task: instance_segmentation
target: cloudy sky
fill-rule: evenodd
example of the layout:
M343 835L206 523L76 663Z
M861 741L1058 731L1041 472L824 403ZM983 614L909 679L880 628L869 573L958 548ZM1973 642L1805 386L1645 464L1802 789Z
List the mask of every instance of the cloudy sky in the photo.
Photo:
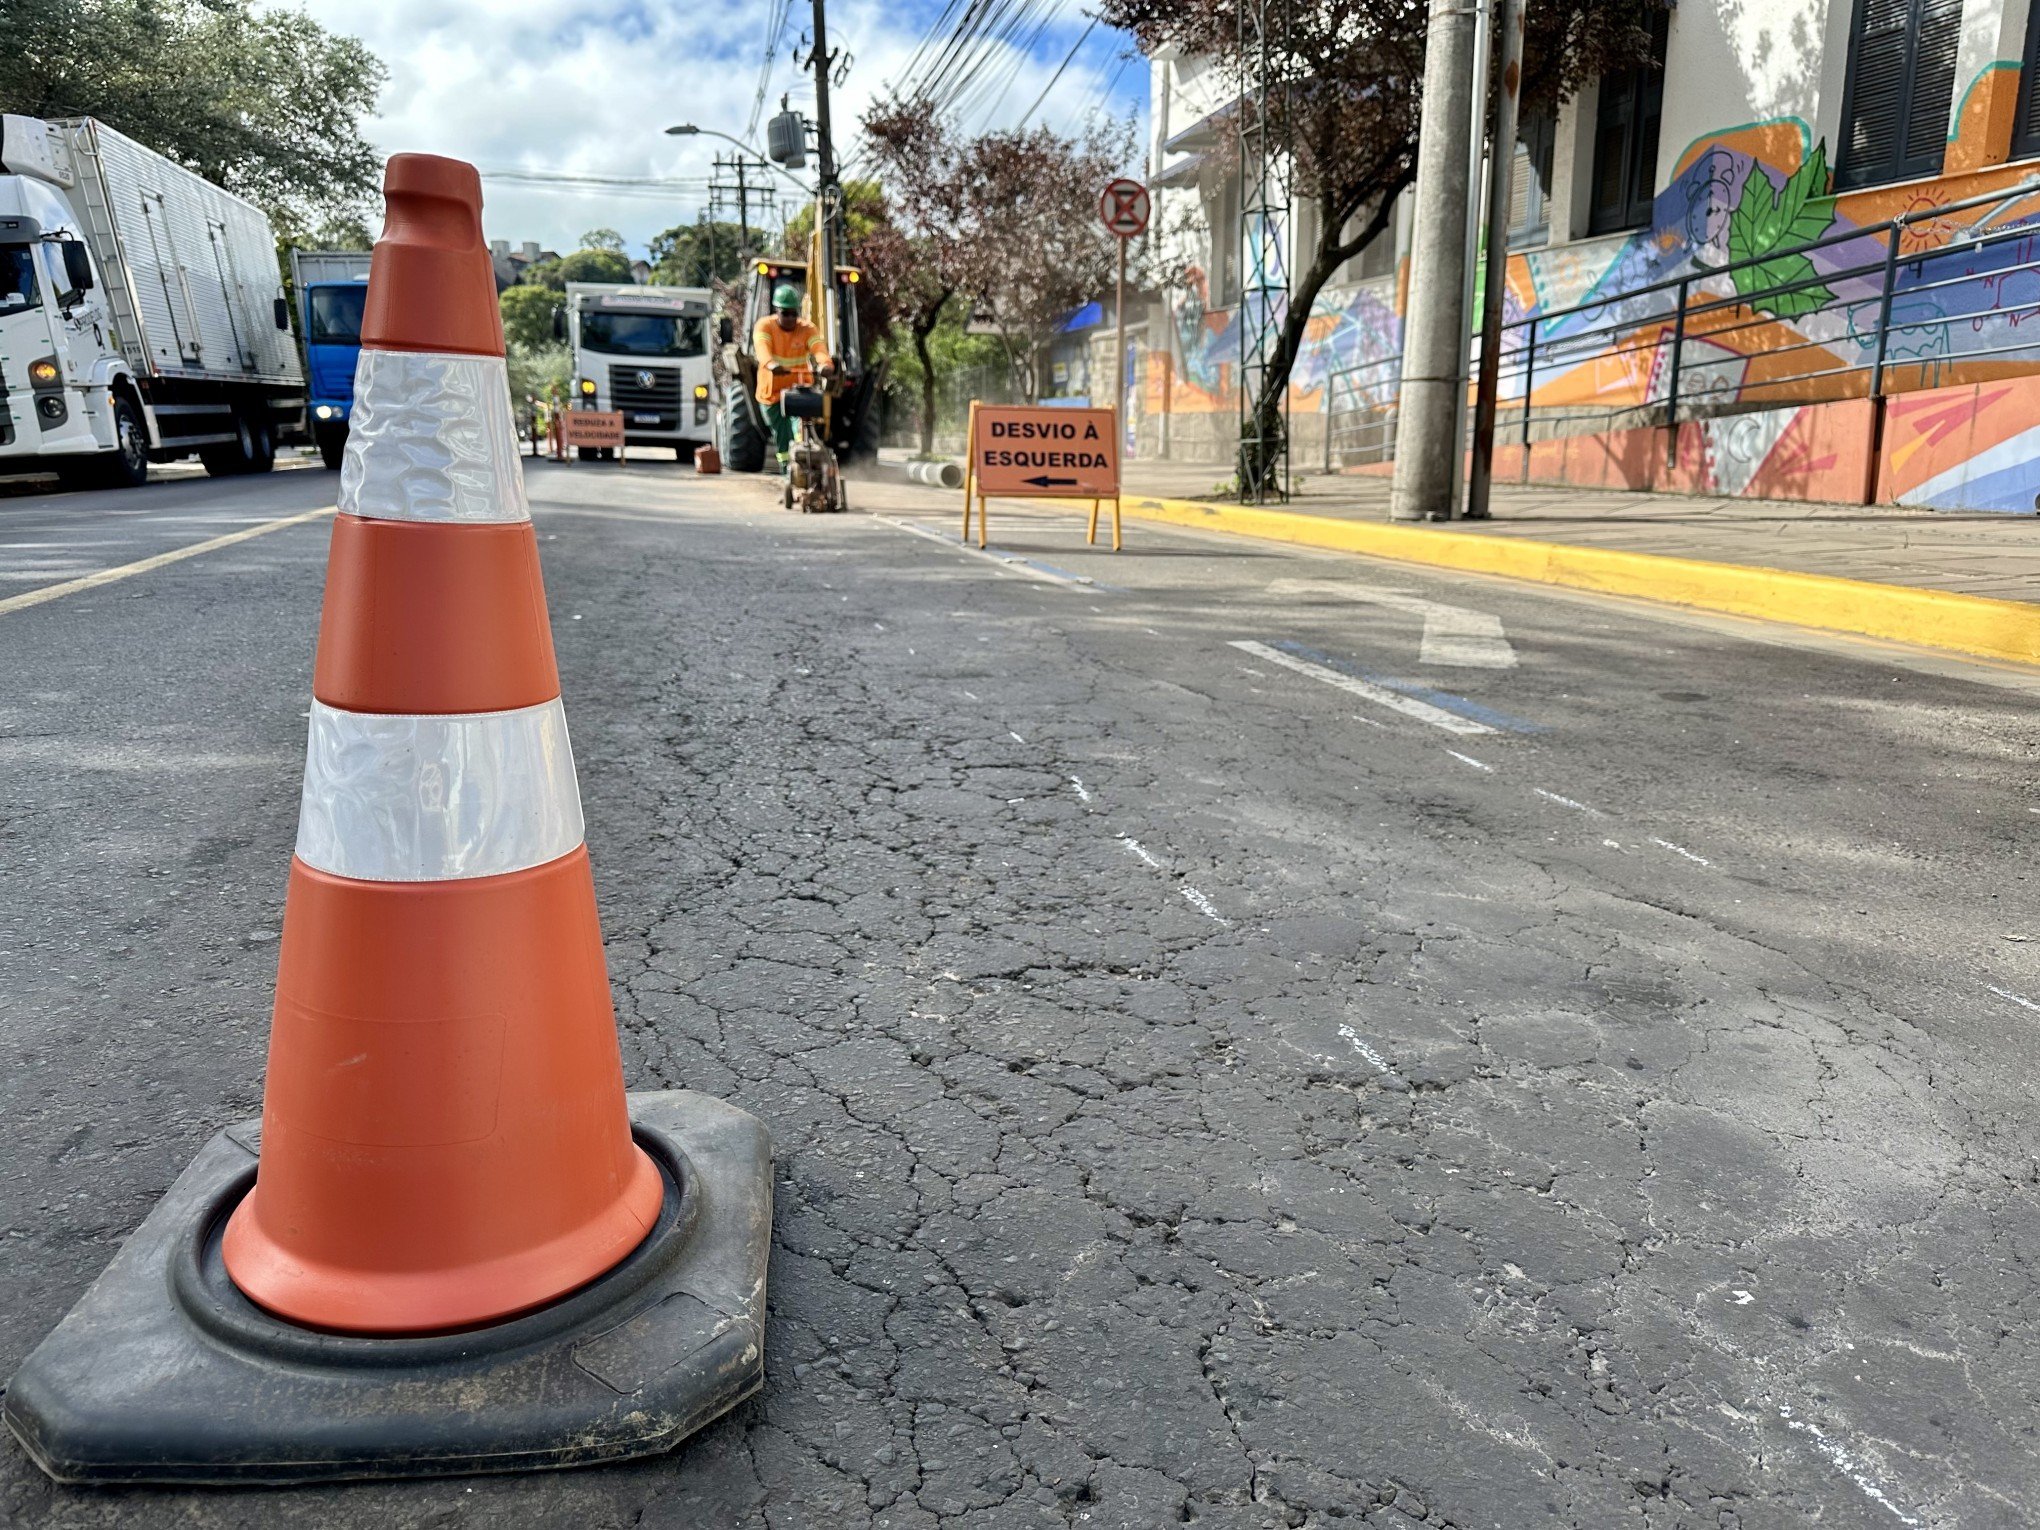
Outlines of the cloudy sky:
M328 29L360 36L386 63L391 75L368 135L384 151L421 150L468 158L484 169L487 234L567 251L590 226L616 227L636 254L658 230L696 217L719 140L664 137L663 128L683 120L744 137L764 71L766 93L755 141L785 91L811 113L813 86L793 61L808 31L812 0L728 0L722 4L638 0L301 0L308 13ZM1122 36L1088 26L1078 0L1026 0L1048 23L1028 49L997 47L986 54L971 124L1011 126L1048 90L1035 120L1069 131L1093 110L1144 115L1148 73ZM847 73L831 95L840 137L852 128L862 108L902 74L929 36L945 37L944 0L831 0L828 23L832 48L848 55ZM681 188L553 188L491 178L489 171L692 180ZM767 40L783 14L786 22L767 72Z

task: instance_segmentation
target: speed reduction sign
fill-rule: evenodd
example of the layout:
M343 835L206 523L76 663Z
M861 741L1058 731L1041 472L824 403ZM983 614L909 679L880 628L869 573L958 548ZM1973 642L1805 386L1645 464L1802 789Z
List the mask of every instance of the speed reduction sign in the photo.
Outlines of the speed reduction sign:
M1151 208L1150 196L1146 187L1137 181L1117 177L1106 185L1100 199L1100 216L1109 232L1122 239L1129 239L1144 233L1149 223Z

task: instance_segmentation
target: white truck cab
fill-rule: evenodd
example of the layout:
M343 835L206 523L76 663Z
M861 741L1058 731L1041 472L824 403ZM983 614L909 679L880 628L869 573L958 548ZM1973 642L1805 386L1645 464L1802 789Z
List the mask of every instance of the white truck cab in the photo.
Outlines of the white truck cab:
M710 325L714 299L710 290L627 284L568 283L564 322L573 362L572 407L622 413L627 445L671 445L680 461L690 461L697 447L712 443L715 434Z
M131 485L145 481L150 464L196 454L213 474L261 472L273 465L278 443L302 436L305 390L276 266L273 232L262 210L90 118L46 120L0 115L0 472L55 471L68 482Z

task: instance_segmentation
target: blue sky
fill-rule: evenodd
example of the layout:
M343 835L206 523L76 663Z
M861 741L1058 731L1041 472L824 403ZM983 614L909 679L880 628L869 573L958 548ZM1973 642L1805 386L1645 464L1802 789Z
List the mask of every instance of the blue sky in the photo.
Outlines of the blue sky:
M491 170L706 181L719 140L666 138L663 128L685 120L742 137L753 116L768 35L782 0L747 0L719 7L650 0L588 0L565 8L555 0L302 0L305 11L327 28L359 36L386 61L391 76L368 134L385 151L424 150L469 159L484 168L488 235L568 250L590 226L614 226L637 254L657 230L694 218L706 199L700 189L554 189L486 178ZM943 10L940 0L830 0L830 45L851 56L842 84L831 92L841 136L864 107L899 77ZM1033 120L1069 131L1093 110L1145 117L1147 74L1143 60L1126 60L1127 39L1097 27L1054 83ZM1027 53L1002 49L978 77L987 83L970 125L1009 126L1030 109L1086 29L1080 0L1048 0L1053 20ZM792 59L808 28L812 0L792 0L787 28L765 79L767 117L785 92L811 111L812 87Z

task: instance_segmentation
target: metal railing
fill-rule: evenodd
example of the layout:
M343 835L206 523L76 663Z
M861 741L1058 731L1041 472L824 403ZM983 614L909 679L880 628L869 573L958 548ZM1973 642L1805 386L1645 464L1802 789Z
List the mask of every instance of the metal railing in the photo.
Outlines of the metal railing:
M1907 231L1951 215L2040 194L2040 175L2012 187L1717 266L1698 266L1682 275L1609 292L1502 326L1498 441L1514 436L1526 450L1535 440L1631 425L1674 426L1681 420L1851 398L1877 398L1945 383L1962 368L2040 371L2040 322L2023 338L2016 332L2040 316L2040 222L1983 227L1981 218L1938 245L1907 248ZM1399 353L1334 371L1326 378L1326 467L1353 466L1391 457L1402 358ZM1561 372L1578 382L1567 399L1534 403L1539 380ZM1956 348L1957 332L1966 324L1987 343ZM2009 258L1994 263L1983 256L2006 245Z

